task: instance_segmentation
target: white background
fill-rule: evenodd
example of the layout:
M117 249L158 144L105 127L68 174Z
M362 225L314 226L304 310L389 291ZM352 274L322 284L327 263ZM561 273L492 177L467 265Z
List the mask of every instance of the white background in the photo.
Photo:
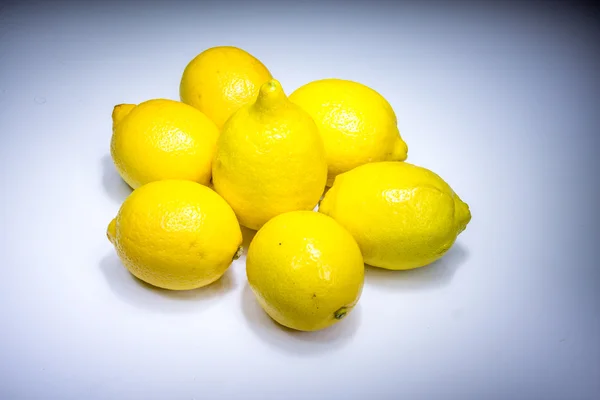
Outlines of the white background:
M595 248L598 244L598 105L600 101L599 27L593 10L557 3L239 2L50 2L0 4L0 352L0 398L5 399L454 399L600 399L600 276ZM186 63L205 48L236 44L263 60L288 93L310 80L332 77L356 80L375 88L389 100L398 116L400 130L409 147L409 161L438 172L471 207L473 221L442 261L423 269L397 273L368 269L363 297L355 311L334 328L317 333L294 333L280 329L260 310L246 284L243 257L235 262L222 280L206 289L178 294L149 288L132 278L119 262L104 232L129 191L116 173L109 155L112 106L160 97L178 99L178 83Z

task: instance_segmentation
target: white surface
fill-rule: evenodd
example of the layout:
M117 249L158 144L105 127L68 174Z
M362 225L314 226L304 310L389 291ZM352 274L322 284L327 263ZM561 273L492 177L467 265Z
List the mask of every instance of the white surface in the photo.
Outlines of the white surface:
M2 274L0 278L0 399L235 399L339 399L364 398L391 399L600 399L600 355L599 270L593 247L598 244L598 115L599 93L598 26L586 11L553 4L401 4L269 4L205 3L43 2L0 6L0 162ZM244 259L237 260L220 283L188 294L152 290L133 279L120 264L104 232L128 192L109 159L112 106L160 97L177 99L180 76L187 62L206 47L231 44L247 49L267 65L289 93L310 80L332 76L360 81L380 91L397 111L401 132L409 147L409 161L435 170L471 205L473 220L451 251L433 266L401 274L368 269L363 297L354 313L333 329L314 334L291 333L277 328L257 306L245 282Z

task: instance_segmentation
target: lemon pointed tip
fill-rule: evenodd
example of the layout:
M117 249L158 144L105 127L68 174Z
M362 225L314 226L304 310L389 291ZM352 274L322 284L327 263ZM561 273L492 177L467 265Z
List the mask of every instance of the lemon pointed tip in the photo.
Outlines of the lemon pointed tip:
M394 147L392 154L392 160L397 161L405 161L407 158L408 151L408 147L407 145L402 138L398 137L397 141L395 142Z
M136 105L134 104L118 104L113 108L112 117L113 124L113 128L125 118Z
M459 233L465 230L470 221L472 217L470 209L468 204L459 199L458 199L457 203L456 216L456 220L458 224Z
M275 107L276 105L284 103L287 99L280 82L275 79L271 79L261 85L258 97L256 103L257 106L261 108L267 109Z
M283 90L280 82L275 79L271 79L261 85L260 90L259 98L272 98L277 96L283 93Z
M107 231L107 237L109 241L113 244L115 244L116 232L116 218L112 219L108 226Z

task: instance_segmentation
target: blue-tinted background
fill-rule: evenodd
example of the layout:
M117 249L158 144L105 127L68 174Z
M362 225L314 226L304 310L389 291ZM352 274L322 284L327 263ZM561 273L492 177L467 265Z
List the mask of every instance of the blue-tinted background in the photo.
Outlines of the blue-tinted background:
M597 256L599 219L600 27L597 10L570 2L292 2L192 1L16 2L0 3L0 398L5 399L579 399L600 399L600 269ZM160 97L178 99L178 83L186 63L205 48L236 44L263 60L288 93L314 79L336 77L359 81L376 89L388 99L397 113L401 132L409 147L409 161L437 171L470 204L474 219L449 253L436 265L400 274L368 269L362 300L350 317L332 329L314 334L286 332L271 322L256 304L245 282L244 258L236 261L222 281L202 290L182 294L153 290L135 281L122 267L105 237L106 226L129 191L115 171L109 155L112 106Z

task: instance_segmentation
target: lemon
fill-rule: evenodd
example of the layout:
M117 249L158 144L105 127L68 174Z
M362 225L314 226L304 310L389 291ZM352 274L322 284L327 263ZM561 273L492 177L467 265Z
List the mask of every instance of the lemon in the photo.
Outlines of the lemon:
M282 213L297 210L312 210L318 202L325 186L327 171L323 144L315 124L308 114L289 101L278 81L272 80L262 86L256 102L243 107L230 118L224 127L218 140L216 153L213 165L213 182L215 190L231 205L242 225L255 230L259 228L271 218Z
M249 284L259 303L271 318L283 325L296 330L311 331L322 329L334 324L349 314L360 298L364 277L364 265L360 250L352 236L333 219L321 214L309 211L296 211L279 215L268 222L259 230L249 246L247 257L247 276Z
M268 69L256 58L242 49L229 46L222 46L208 49L196 56L185 68L180 85L180 96L182 101L195 107L212 119L219 128L223 126L226 120L238 109L243 105L256 99L260 86L272 78Z
M115 219L109 224L107 234L124 266L136 277L154 286L174 290L186 290L205 286L219 279L225 272L236 256L240 254L242 239L241 230L233 211L221 197L209 188L194 182L182 180L163 180L147 184L133 191L122 205Z
M360 247L366 263L378 267L396 270L417 268L428 264L440 258L454 243L458 234L465 229L471 218L469 208L441 177L427 169L403 162L379 162L364 165L338 176L333 186L327 193L321 203L319 211L334 218L353 235Z
M376 91L360 83L338 79L325 79L309 83L299 88L290 95L290 100L300 106L311 115L316 123L323 138L327 157L328 169L328 186L332 185L337 175L369 162L386 161L404 161L407 157L407 146L400 136L395 113L389 103Z
M113 111L113 133L111 143L111 154L116 167L122 178L134 189L149 182L165 179L185 179L208 185L211 178L211 165L219 132L214 123L198 110L180 102L163 99L153 99L137 105L129 104L117 105Z

